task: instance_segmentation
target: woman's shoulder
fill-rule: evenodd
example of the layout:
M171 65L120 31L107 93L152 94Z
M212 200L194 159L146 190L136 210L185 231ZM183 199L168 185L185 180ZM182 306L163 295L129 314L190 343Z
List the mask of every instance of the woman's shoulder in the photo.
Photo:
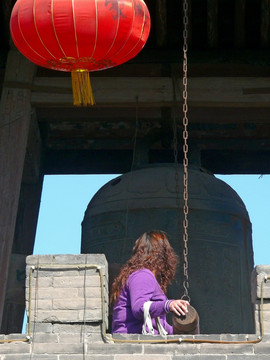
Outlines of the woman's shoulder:
M155 277L152 271L148 269L144 268L137 270L130 274L129 276L129 280L131 280L135 278L139 278L150 277L155 279Z

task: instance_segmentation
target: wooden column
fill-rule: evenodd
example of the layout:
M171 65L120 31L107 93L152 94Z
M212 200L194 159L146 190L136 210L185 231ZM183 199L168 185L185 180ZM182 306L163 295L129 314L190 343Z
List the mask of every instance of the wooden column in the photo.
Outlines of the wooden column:
M43 174L41 168L41 153L42 149L39 129L34 110L33 110L30 125L25 160L17 215L15 231L8 277L1 332L6 334L13 333L17 333L21 332L24 317L25 305L25 270L26 266L25 261L26 256L32 254L33 250L40 203L43 180Z
M235 19L234 23L235 29L234 33L235 39L235 46L240 48L245 46L245 16L246 4L246 0L236 0L235 3Z
M207 30L208 46L212 48L217 46L218 42L218 0L208 0L207 3Z
M9 265L15 230L21 184L23 172L26 149L31 114L30 93L30 89L26 87L32 82L35 72L36 66L30 62L15 50L11 50L8 57L0 107L0 205L0 271L1 275L0 280L0 323L2 323L2 318L8 278Z
M156 0L156 9L155 13L156 17L156 40L157 46L162 47L166 45L167 43L167 10L166 8L167 4L167 0Z
M268 47L270 43L270 0L261 0L261 45L264 47Z

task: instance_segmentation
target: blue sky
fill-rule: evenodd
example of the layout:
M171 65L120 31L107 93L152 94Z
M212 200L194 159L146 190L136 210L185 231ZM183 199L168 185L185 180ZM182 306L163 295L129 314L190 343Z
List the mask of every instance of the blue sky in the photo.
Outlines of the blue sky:
M87 206L90 200L100 187L118 175L70 175L66 176L46 176L44 182L40 210L35 245L34 254L75 254L80 253L81 231L81 223ZM216 175L219 178L226 182L237 192L244 202L249 213L253 229L253 239L254 259L255 265L262 264L266 264L270 265L270 249L269 242L270 232L269 228L270 216L269 205L270 195L270 175L228 175L224 176Z

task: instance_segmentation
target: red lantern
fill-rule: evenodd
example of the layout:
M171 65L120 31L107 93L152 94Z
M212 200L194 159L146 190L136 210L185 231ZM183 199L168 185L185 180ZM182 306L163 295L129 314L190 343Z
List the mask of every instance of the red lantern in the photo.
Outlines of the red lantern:
M123 63L136 56L143 47L148 37L150 29L150 18L148 10L143 0L17 0L12 11L10 23L11 36L15 45L22 54L37 65L61 71L71 71L72 75L74 105L86 105L94 103L93 98L89 99L87 95L91 89L89 77L89 71L95 71L109 68Z

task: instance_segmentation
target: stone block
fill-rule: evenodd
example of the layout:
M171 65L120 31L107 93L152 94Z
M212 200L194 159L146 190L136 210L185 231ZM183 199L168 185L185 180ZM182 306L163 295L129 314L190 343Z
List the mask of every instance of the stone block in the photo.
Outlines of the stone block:
M83 355L83 360L113 360L115 359L114 354L106 355L101 355L98 354L94 355ZM60 355L59 358L59 360L82 360L82 355Z
M256 355L252 354L254 355L229 355L227 356L227 360L269 360L269 355Z
M68 298L56 299L53 300L53 310L57 309L62 310L70 309L71 310L78 310L86 308L86 309L91 310L101 309L101 299L99 298L81 298L77 297L72 299Z
M49 275L51 276L43 277L39 277L38 280L38 287L39 289L42 288L52 287L53 277L53 276ZM36 286L37 279L36 277L32 277L32 286L35 290ZM25 285L28 291L29 285L29 281L26 281Z
M38 333L35 332L32 336L32 341L35 343L58 343L59 341L58 337L60 336L57 334Z
M65 298L67 299L74 298L78 297L78 289L76 288L54 288L50 287L52 288L38 288L37 293L33 288L31 299L33 302L37 297L37 301L41 300L42 299L58 299Z
M130 354L128 355L135 354L142 354L142 345L140 344L120 343L122 344L91 344L87 345L87 354Z
M54 324L53 327L53 332L59 334L75 334L80 333L78 334L87 333L85 334L95 333L100 334L101 332L101 325L100 321L99 323L95 322L97 323L86 324L80 323L82 324Z
M78 344L83 342L84 340L84 338L83 333L76 332L78 333L72 333L58 334L59 343L66 343L68 344L73 343Z
M270 334L270 311L265 311L264 309L263 314L263 318L262 322L263 322L264 333L266 334ZM260 334L261 325L261 321L260 317L261 315L260 311L255 311L255 319L256 333L259 334Z
M85 278L84 276L70 277L66 276L58 277L54 277L53 287L57 288L83 288L84 286L88 287L92 287L92 286L96 287L100 287L100 279L98 275L90 275Z
M94 310L82 310L78 311L78 320L84 322L97 322L102 320L102 314L101 309L96 309Z
M227 360L227 356L225 355L216 355L218 354L212 355L205 355L197 354L194 354L190 355L183 355L185 356L180 355L172 356L172 360Z
M91 298L95 298L95 297L100 299L101 295L101 290L100 286L96 287L92 287L80 288L78 290L78 296L81 297ZM107 293L106 295L108 295Z
M74 310L75 311L59 310L54 312L47 310L46 312L45 310L41 310L37 312L37 315L35 320L39 322L43 322L48 323L48 322L53 323L57 322L60 323L64 323L62 322L68 323L73 322L77 322L79 321L78 312Z
M60 334L58 335L59 339L59 343L81 343L85 342L90 344L91 343L104 343L101 333L91 333L83 332L83 329L81 333L70 333Z
M200 346L200 353L203 354L228 354L226 355L233 354L242 354L249 355L254 353L254 346L251 344L212 344L202 343Z
M254 303L256 299L260 299L261 297L261 285L263 282L263 298L266 299L270 299L270 279L266 279L270 276L270 265L257 265L253 271L252 276L252 299Z
M35 329L34 327L35 333L44 333L49 334L53 332L53 327L54 325L50 323L35 323ZM33 327L33 324L32 325Z
M145 344L143 345L144 349L144 354L162 354L166 355L189 354L194 354L199 352L200 347L201 346L196 344L190 343L175 343L177 344L172 343L168 343L166 344Z
M149 355L141 354L131 355L127 354L125 355L115 355L115 360L170 360L172 359L170 355Z
M260 344L256 345L255 350L255 354L268 354L268 355L270 359L270 343L258 343Z
M52 310L53 308L53 303L52 299L38 299L35 303L33 299L32 302L33 305L34 303L35 310Z
M0 344L0 354L30 354L30 344L26 342L12 342L10 343L6 343Z
M26 263L28 269L30 266L44 264L52 264L53 259L53 255L30 255L26 257Z
M83 344L69 343L70 344L50 343L35 343L34 348L34 353L37 354L46 354L49 350L49 354L82 354L83 352Z
M46 354L42 355L43 354L35 355L31 354L31 360L58 360L58 356L56 355L50 355ZM12 354L14 355L6 355L0 360L28 360L30 359L29 355L25 355L17 354L19 355Z
M2 339L9 340L22 340L22 341L26 339L26 338L25 334L21 334L13 333L15 334L11 333L13 334L4 335L4 338Z

